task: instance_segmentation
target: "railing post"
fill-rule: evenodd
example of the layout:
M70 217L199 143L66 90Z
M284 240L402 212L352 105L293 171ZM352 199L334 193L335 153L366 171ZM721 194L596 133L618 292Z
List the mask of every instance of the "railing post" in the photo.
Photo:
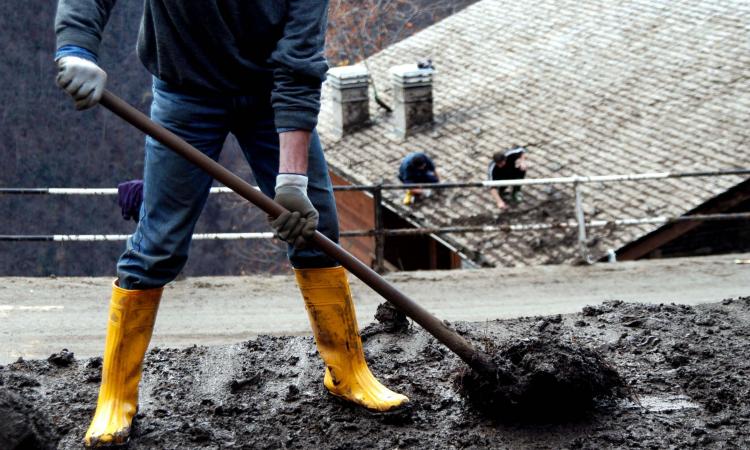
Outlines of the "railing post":
M594 262L588 250L587 244L586 225L582 199L581 185L577 180L574 184L575 200L575 215L578 226L578 245L581 258L588 264L593 264Z
M382 209L382 186L383 182L382 179L373 190L374 222L375 255L374 270L379 273L384 273L384 251L385 237L383 228Z

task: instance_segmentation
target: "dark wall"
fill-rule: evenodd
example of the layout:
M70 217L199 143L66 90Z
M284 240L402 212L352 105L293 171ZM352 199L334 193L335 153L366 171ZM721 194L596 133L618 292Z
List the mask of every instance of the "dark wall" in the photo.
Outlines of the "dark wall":
M455 269L460 267L461 261L457 254L450 249L428 235L406 235L402 236L389 236L385 237L384 252L386 263L391 269L408 271L423 270ZM383 223L385 229L406 229L415 227L390 209L383 207Z
M750 252L750 219L741 220L711 221L705 222L686 233L646 255L645 258L695 256ZM724 213L738 212L750 212L750 200L745 200Z

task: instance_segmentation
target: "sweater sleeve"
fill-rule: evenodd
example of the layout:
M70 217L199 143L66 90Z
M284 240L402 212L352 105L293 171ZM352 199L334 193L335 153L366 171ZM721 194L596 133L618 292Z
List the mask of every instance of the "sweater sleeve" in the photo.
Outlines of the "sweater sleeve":
M275 115L275 124L277 128L292 128L304 130L311 130L315 128L320 107L320 96L321 86L328 68L323 52L327 19L328 0L287 0L287 18L282 37L278 42L275 50L272 54L274 84L271 100Z
M70 56L74 56L88 60L96 64L98 59L97 56L88 50L74 45L65 45L57 49L54 57L55 61L56 61L63 57Z
M55 20L55 30L57 42L57 49L71 45L83 48L98 56L102 33L107 22L111 11L117 0L59 0Z

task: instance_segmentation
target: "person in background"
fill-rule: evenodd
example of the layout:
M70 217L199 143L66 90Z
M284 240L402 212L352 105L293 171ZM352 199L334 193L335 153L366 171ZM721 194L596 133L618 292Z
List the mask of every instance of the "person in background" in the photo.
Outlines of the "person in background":
M489 180L506 180L521 179L525 178L527 168L525 156L526 154L526 149L520 146L516 146L504 151L498 152L494 154L488 169L488 174ZM497 207L501 210L507 209L510 201L517 204L522 201L521 186L513 186L511 197L507 192L507 186L505 186L491 189L491 194L495 200Z
M400 181L406 184L427 183L439 183L439 178L434 163L425 153L419 152L412 152L405 156L400 165L398 177ZM419 188L407 189L403 202L406 206L412 204L418 199L429 194L427 190Z

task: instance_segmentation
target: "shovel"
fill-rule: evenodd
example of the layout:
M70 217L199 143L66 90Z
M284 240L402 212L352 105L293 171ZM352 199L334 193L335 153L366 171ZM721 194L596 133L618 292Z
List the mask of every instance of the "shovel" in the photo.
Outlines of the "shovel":
M337 261L345 268L416 322L457 355L474 370L482 375L491 375L495 373L496 367L487 354L477 350L465 339L452 330L443 322L405 295L376 272L317 230L312 238L312 244ZM102 105L124 120L202 169L214 178L262 210L272 218L278 217L285 209L236 175L145 115L111 92L105 91L100 101Z

